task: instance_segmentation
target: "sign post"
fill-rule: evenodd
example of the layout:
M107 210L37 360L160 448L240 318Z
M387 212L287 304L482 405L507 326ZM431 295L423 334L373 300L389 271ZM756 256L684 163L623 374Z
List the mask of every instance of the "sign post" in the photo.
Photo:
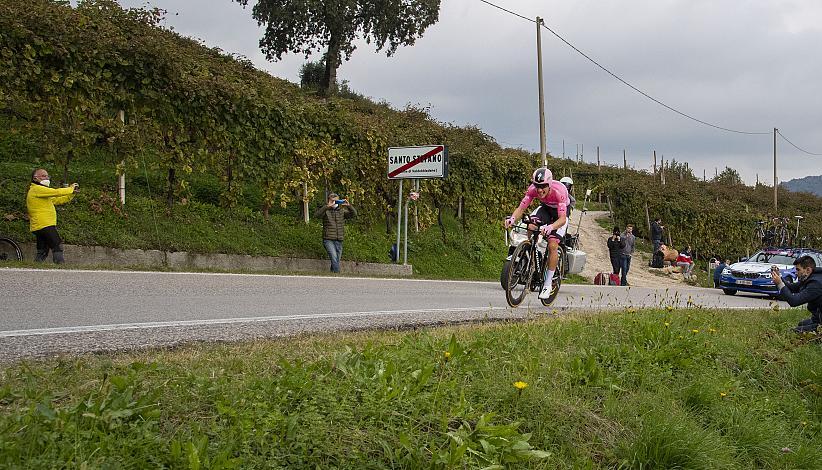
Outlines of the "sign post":
M448 176L448 150L446 145L428 145L426 146L400 147L392 147L388 149L388 178L399 180L399 191L397 205L397 264L400 260L399 251L400 247L403 216L403 179L416 179L443 178ZM405 238L403 252L403 264L407 264L407 250L408 238L407 234L408 202L405 202ZM413 201L418 197L418 193L414 192Z

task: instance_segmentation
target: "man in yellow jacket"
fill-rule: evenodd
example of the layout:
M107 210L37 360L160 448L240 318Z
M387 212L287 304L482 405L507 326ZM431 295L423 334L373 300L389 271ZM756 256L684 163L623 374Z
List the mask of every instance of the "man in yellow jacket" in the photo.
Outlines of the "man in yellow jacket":
M27 194L26 201L30 222L30 231L35 235L37 243L37 252L35 261L43 262L51 249L54 263L60 264L64 262L62 241L56 229L57 219L55 205L64 204L72 200L79 184L75 183L65 188L50 188L50 180L46 169L37 169L33 172L30 186Z

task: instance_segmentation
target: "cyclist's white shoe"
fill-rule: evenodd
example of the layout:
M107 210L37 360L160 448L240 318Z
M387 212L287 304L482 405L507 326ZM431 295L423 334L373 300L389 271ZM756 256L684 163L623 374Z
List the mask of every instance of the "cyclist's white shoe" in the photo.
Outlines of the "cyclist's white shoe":
M539 299L545 300L549 298L553 289L551 284L544 286L538 296Z

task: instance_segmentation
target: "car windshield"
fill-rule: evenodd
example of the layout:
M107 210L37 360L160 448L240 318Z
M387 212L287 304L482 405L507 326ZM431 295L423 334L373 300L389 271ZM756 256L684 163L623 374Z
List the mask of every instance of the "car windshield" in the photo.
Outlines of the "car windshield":
M787 265L792 265L796 259L795 257L786 254L772 253L763 252L759 252L750 258L750 261L762 263L774 264Z

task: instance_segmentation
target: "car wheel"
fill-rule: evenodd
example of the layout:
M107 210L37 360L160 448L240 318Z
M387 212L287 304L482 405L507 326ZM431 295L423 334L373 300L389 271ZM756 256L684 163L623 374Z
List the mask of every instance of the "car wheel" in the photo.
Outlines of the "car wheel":
M722 288L723 292L727 295L735 295L737 292L737 290L735 289Z

